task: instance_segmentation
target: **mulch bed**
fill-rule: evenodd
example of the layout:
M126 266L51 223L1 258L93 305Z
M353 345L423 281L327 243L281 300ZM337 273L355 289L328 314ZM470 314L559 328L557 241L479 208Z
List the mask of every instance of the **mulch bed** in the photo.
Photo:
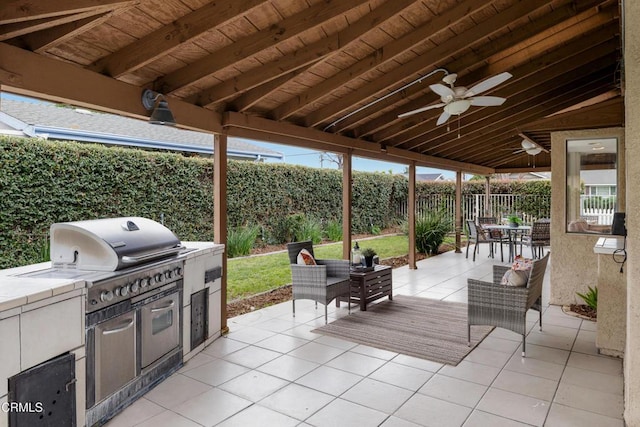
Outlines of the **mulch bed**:
M597 311L586 305L572 304L568 306L563 306L563 311L567 312L568 311L574 314L578 317L589 320L596 321L597 319Z
M292 296L291 285L287 285L282 287L278 288L249 297L232 301L227 304L227 319L286 301L291 300ZM408 264L408 253L407 255L389 258L380 260L380 264L384 265L388 265L394 268L400 267ZM439 253L447 252L454 249L453 245L443 244L440 248ZM427 255L418 253L416 256L416 261L430 257ZM271 246L270 251L278 250ZM258 253L264 253L262 250Z

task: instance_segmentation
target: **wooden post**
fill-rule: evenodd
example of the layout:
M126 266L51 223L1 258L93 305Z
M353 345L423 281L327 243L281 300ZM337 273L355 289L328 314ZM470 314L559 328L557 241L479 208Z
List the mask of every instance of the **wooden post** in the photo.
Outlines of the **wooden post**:
M347 153L343 154L342 172L343 176L342 183L342 211L343 259L350 259L351 249L351 234L352 212L352 151L348 149Z
M486 174L485 179L485 185L484 206L484 216L487 217L494 216L490 213L492 213L490 198L491 189L490 188L490 176Z
M463 229L462 212L462 172L457 170L456 175L456 183L455 196L456 200L455 207L455 253L461 253L461 234Z
M223 134L214 134L214 243L226 245L227 241L227 135ZM221 333L224 334L228 333L227 318L227 249L225 248L222 258L221 297Z
M416 205L416 163L412 161L409 165L408 199L408 226L409 244L408 263L410 269L417 269L416 260L416 242L415 235Z

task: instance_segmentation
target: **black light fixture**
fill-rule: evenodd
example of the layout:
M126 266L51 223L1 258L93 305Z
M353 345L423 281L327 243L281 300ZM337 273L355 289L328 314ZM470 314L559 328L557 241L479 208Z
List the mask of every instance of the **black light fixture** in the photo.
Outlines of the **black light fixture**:
M175 126L176 122L172 113L169 108L165 97L161 94L153 91L149 89L145 89L142 94L142 103L145 108L150 111L153 110L149 118L149 123L162 125Z

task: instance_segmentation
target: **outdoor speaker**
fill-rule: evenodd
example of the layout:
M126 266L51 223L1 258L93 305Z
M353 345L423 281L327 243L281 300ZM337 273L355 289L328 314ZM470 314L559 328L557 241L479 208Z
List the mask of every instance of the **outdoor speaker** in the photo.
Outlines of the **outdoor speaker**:
M614 214L611 233L613 235L617 235L626 236L627 233L625 223L625 212L616 212Z

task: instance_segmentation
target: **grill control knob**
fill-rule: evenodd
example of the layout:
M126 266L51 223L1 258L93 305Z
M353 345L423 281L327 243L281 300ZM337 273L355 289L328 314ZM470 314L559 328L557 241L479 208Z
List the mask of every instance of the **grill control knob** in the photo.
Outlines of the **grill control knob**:
M164 274L166 279L171 279L173 276L173 271L169 270L166 270Z
M149 284L150 277L145 277L140 279L140 286L143 288L147 287Z
M124 297L128 295L129 291L129 285L125 285L120 288L119 289L119 294Z
M156 283L161 283L163 281L163 277L162 273L158 273L155 275L155 279Z
M135 280L137 281L132 282L129 287L131 292L133 293L138 291L139 289L139 284L140 280Z
M174 274L177 276L181 276L182 274L182 268L180 267L176 267L174 270Z
M101 301L104 302L109 302L113 300L114 296L113 292L111 291L102 291L100 297Z

